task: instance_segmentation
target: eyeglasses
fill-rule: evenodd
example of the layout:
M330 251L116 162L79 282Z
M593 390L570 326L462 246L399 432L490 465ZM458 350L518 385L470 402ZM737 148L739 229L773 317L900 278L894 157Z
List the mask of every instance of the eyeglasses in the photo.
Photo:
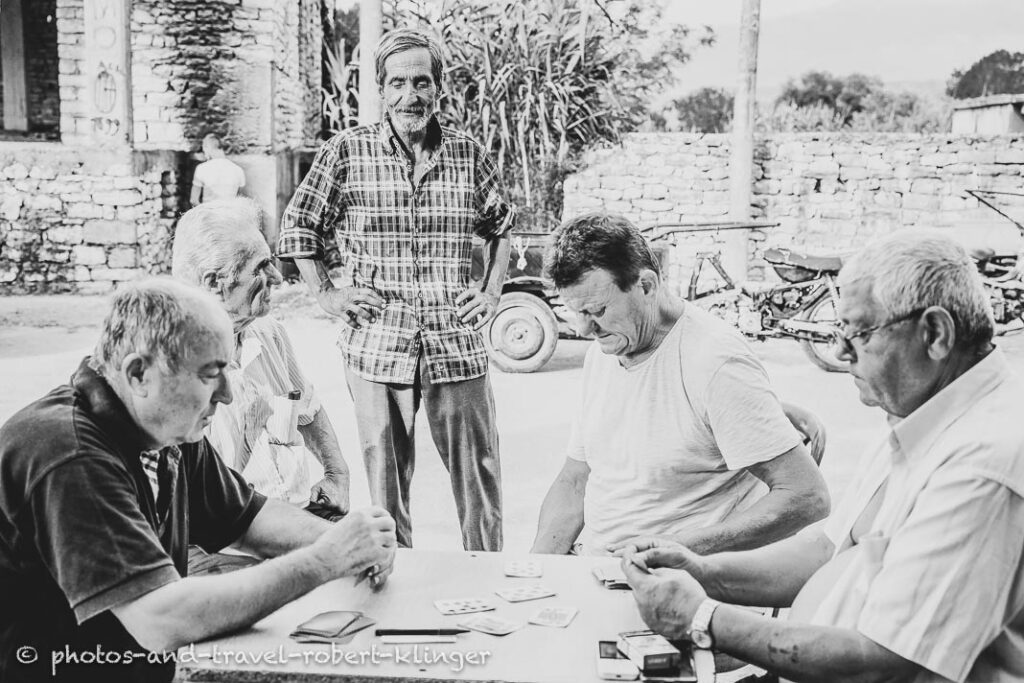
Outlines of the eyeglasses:
M854 353L853 341L860 338L865 345L869 341L872 334L880 330L919 316L927 309L919 308L904 315L893 318L883 323L865 328L849 334L845 333L845 326L842 322L838 322L832 331L833 343L839 347L841 352Z

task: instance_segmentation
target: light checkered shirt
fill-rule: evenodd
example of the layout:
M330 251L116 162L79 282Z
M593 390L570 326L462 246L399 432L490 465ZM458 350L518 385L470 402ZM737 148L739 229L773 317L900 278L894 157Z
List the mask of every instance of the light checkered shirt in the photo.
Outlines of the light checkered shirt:
M151 487L155 504L159 506L161 485L159 473L159 468L162 451L154 450L140 452L140 461ZM180 449L176 446L171 446L163 451L167 459L167 474L166 481L168 485L173 487L176 477L181 455ZM158 515L162 518L167 511L158 509Z
M348 129L324 143L284 214L277 256L322 259L326 231L334 230L345 264L345 285L373 288L386 302L378 321L357 330L345 325L338 343L351 370L369 381L414 384L419 353L424 352L431 381L440 383L470 379L486 374L487 358L481 335L458 319L455 298L470 286L472 235L491 239L507 232L515 223L515 209L504 199L496 166L476 141L431 119L427 131L428 148L432 150L421 182L413 188L413 167L387 119L379 124Z

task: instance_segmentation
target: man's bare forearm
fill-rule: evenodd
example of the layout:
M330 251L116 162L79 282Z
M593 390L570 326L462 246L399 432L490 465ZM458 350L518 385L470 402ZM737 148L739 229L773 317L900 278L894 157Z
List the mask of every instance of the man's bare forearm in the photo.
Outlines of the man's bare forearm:
M310 450L323 466L326 475L349 477L349 468L342 454L338 440L332 424L322 406L308 425L299 426L299 430Z
M306 258L295 258L294 261L300 273L301 277L306 284L313 295L318 296L326 289L330 288L332 284L328 271L322 260L308 257Z
M737 552L725 552L706 556L701 564L705 567L698 578L710 597L735 604L768 607L788 607L812 575L832 557L833 545L821 531L810 530L759 549Z
M531 553L563 554L568 552L584 527L584 494L586 479L581 480L575 477L567 476L563 472L556 478L545 498L539 514L538 528Z
M769 670L789 680L800 682L832 681L858 683L910 680L919 669L916 665L889 651L853 630L803 624L773 619L730 605L722 605L715 611L711 626L717 649L743 660Z
M278 500L268 499L246 532L233 547L261 558L276 557L311 544L330 527L330 523L295 506Z
M484 264L485 268L481 286L481 290L496 297L500 297L507 272L511 247L510 239L507 233L499 237L491 240L486 243Z

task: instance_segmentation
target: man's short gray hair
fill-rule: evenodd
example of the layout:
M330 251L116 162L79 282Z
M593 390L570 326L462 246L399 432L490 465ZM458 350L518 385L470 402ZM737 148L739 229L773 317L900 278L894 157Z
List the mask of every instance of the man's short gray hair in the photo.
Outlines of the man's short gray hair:
M428 50L431 58L431 70L435 86L441 88L444 64L442 49L440 43L432 36L419 30L409 29L395 29L384 35L378 44L375 53L376 78L379 86L383 86L385 78L385 61L392 55L412 49L423 48Z
M234 198L203 203L191 209L180 218L176 227L172 253L172 275L191 284L200 285L204 274L211 271L232 284L236 281L242 268L254 254L256 239L262 240L262 210L252 199Z
M100 370L118 371L126 356L137 352L150 362L158 364L166 372L175 373L190 356L191 350L206 338L216 335L218 331L210 325L210 321L220 320L225 331L231 331L231 322L218 301L211 295L199 289L166 277L156 277L129 283L121 287L114 295L110 311L104 321L92 360L92 366Z
M990 343L994 332L994 321L991 307L975 264L960 244L934 230L904 230L892 234L868 246L843 265L837 280L841 289L857 282L867 284L872 296L882 308L886 319L907 315L917 309L939 306L949 312L954 321L958 348L977 349Z

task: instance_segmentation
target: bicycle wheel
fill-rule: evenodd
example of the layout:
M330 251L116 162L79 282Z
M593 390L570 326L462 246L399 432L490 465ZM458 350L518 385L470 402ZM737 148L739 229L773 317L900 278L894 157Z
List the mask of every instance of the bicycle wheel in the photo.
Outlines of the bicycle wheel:
M801 348L811 361L820 368L829 372L849 372L849 363L840 359L835 354L835 345L830 342L821 342L806 340L800 340ZM839 321L835 301L830 294L826 293L800 315L799 319L810 322L825 323L833 325Z

